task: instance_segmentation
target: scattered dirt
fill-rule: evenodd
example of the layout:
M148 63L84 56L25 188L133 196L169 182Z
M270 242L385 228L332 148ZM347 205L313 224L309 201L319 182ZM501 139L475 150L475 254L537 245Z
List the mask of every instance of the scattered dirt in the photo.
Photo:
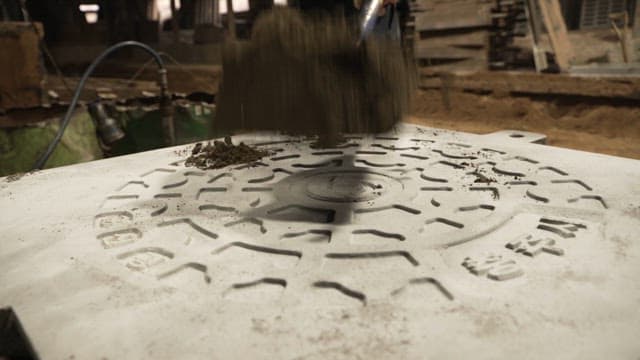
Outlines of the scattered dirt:
M5 180L8 183L14 182L19 180L27 173L15 173L17 174L13 174L6 177Z
M421 90L416 92L413 103L412 116L406 120L413 123L434 127L481 134L507 129L529 131L547 135L549 145L631 158L640 159L640 106L627 106L602 103L596 104L580 99L565 98L561 100L549 101L537 100L526 97L501 96L493 94L482 95L453 90L449 94L451 109L447 110L443 104L442 95L439 90Z
M6 177L5 180L6 183L10 183L18 181L24 177L32 174L36 172L37 171L31 171L27 172L22 172L13 174Z
M210 169L216 169L225 167L230 165L250 163L258 161L265 156L270 155L269 151L256 149L243 143L236 145L233 144L230 137L226 137L223 141L216 141L203 145L203 143L197 143L191 151L191 155L185 160L185 165L196 167L203 170Z
M491 177L489 177L483 174L478 170L477 170L472 174L475 175L477 177L475 181L474 179L474 183L480 183L489 184L496 183L497 181L495 178Z

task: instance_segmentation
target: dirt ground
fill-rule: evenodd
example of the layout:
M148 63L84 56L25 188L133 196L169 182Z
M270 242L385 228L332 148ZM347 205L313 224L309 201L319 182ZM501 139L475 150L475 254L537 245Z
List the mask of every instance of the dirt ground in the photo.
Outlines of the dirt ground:
M631 158L640 159L640 106L598 104L594 105L584 101L570 101L566 100L553 102L522 97L486 95L481 95L459 91L450 91L450 111L445 108L441 91L437 90L419 90L415 95L412 112L408 122L429 126L481 134L508 129L528 131L546 134L548 138L548 145Z
M636 78L601 80L567 77L560 78L556 75L537 75L533 73L520 73L512 75L492 72L481 72L465 76L457 76L450 92L451 110L446 110L443 103L440 78L436 76L421 80L422 90L418 90L414 97L411 114L407 121L428 126L482 134L507 129L531 131L546 134L550 145L631 158L640 159L640 101L636 106L630 98L640 90L640 80ZM215 94L220 76L220 67L189 66L184 69L178 68L168 72L176 77L171 84L188 93L198 89L202 91L204 83L212 83L211 93ZM132 91L139 95L141 90L146 90L146 86L153 85L156 74L150 66L141 77L152 82L137 82L135 87L126 87L126 91ZM601 100L597 105L588 99L604 99L605 96L628 99L615 104ZM512 92L538 94L537 98L508 95ZM481 95L475 90L491 89L490 95ZM63 97L66 93L60 84L56 89ZM109 86L116 90L123 86L114 83ZM550 94L558 94L557 100L550 100ZM125 73L132 73L136 70L132 68ZM126 97L129 93L122 93L120 97Z

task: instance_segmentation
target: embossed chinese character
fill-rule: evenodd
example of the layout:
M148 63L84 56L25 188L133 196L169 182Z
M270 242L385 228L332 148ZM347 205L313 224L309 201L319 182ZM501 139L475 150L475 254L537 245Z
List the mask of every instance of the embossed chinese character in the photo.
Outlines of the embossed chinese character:
M556 245L556 240L549 238L534 238L530 235L523 235L513 240L506 244L506 248L510 249L517 253L521 253L531 257L535 257L543 252L558 256L564 255L564 250Z
M537 229L550 232L560 237L565 238L573 238L577 235L574 234L581 229L587 229L586 225L578 223L572 223L560 220L545 218L541 218Z
M166 261L167 257L157 253L151 252L143 252L145 253L140 253L133 256L128 260L126 266L130 269L136 271L144 271L152 267L162 263Z
M502 281L512 279L520 276L524 274L523 270L514 260L508 259L503 259L502 255L488 254L478 258L466 257L461 265L473 274L479 276L486 276L490 279L498 281Z

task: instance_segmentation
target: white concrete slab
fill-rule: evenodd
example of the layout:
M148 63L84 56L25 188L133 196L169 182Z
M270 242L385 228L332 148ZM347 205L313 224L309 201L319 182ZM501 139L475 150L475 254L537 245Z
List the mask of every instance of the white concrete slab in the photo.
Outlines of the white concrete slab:
M351 138L349 146L331 150L315 150L306 141L266 135L244 136L242 140L278 151L259 166L205 171L183 167L178 147L39 172L12 182L0 181L0 307L13 307L41 359L193 359L242 358L268 359L373 358L472 358L637 359L640 355L640 170L639 161L538 145L545 138L536 134L507 131L483 136L405 125L386 137Z

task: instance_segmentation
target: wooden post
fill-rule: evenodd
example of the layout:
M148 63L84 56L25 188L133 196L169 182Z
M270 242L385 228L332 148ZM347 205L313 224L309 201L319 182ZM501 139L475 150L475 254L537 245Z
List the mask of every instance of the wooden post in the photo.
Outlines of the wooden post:
M566 26L558 0L538 0L543 20L547 30L553 49L557 63L561 71L567 71L574 56L573 49L569 41Z
M439 76L441 83L441 93L443 105L446 111L450 112L452 108L451 105L450 91L453 84L453 74L451 73L441 72Z
M633 55L632 53L633 47L633 43L630 30L628 26L629 24L629 19L628 14L625 10L625 12L616 14L610 14L611 24L618 37L621 47L622 54L624 63L631 63ZM616 23L616 21L622 21L622 29L620 29Z
M541 40L542 28L540 21L540 15L535 4L534 0L526 0L526 9L529 28L532 35L532 39L533 47L532 46L535 67L537 72L540 72L547 69L548 65L546 57L546 53L540 45Z
M233 0L226 0L227 6L227 17L229 36L231 40L235 40L237 35L236 34L236 28L235 15L233 7Z
M640 38L640 0L636 0L635 3L635 8L634 23L633 32L634 38Z
M631 52L633 61L640 62L640 48L636 48L634 44L640 39L640 0L636 0L634 3L635 7L634 19L634 23L633 28L631 34Z
M180 38L179 19L178 20L179 13L177 9L176 2L176 0L171 0L170 2L172 19L171 20L173 35L173 39L174 43L178 43Z

